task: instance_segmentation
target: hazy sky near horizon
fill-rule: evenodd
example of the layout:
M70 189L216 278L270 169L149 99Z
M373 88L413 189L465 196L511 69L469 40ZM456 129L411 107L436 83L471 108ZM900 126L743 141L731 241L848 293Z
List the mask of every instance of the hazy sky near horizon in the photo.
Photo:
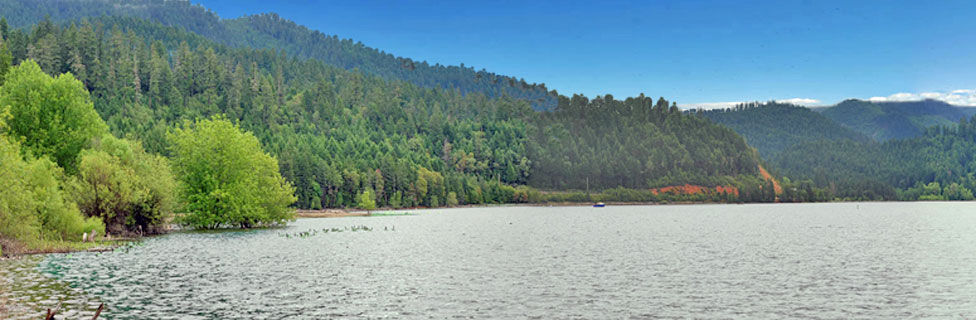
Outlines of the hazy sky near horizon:
M965 105L976 105L976 42L972 34L976 28L976 1L402 1L380 0L340 1L286 0L191 0L215 11L221 18L235 18L243 15L271 12L327 34L356 40L389 53L426 62L484 68L491 72L524 78L528 82L543 83L563 94L581 93L590 96L610 93L619 98L644 93L651 96L663 96L685 106L722 106L735 101L789 100L806 105L832 104L844 99L909 100L929 97Z

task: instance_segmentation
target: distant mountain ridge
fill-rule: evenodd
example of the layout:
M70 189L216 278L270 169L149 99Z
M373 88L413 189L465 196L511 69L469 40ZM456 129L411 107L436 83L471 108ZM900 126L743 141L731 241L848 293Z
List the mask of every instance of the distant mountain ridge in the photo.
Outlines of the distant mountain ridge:
M876 102L853 99L848 99L832 107L812 109L846 127L859 132L878 141L884 141L892 139L903 139L915 137L922 135L926 129L935 126L951 126L975 112L972 108L957 107L942 101L929 99L918 101L892 102Z
M17 28L28 27L48 17L56 22L73 21L88 17L111 16L121 16L145 19L168 26L180 28L203 36L215 42L237 48L274 49L287 52L291 56L314 59L349 70L355 69L390 80L402 80L427 88L440 88L458 90L462 93L477 92L493 98L505 96L529 101L535 110L550 110L557 105L557 94L548 90L544 84L527 83L524 79L501 75L464 66L448 66L418 61L394 55L349 39L342 39L334 35L326 35L271 13L246 16L234 19L222 19L215 13L202 6L179 0L0 0L0 15L5 16L12 27Z
M868 145L893 140L904 140L919 137L939 128L952 128L958 126L961 120L971 118L976 112L976 107L960 107L936 100L893 102L877 102L849 99L832 106L811 108L774 102L761 103L757 102L740 104L732 108L724 109L690 111L731 129L745 138L750 146L756 148L764 159L775 162L779 155L792 149L826 145L833 146ZM829 150L821 150L826 155Z
M931 99L918 101L878 102L854 99L849 99L832 106L822 107L804 107L773 102L741 104L732 108L702 111L703 115L711 120L729 127L745 137L751 146L756 147L765 158L772 155L793 144L823 139L828 140L845 140L862 141L867 138L876 141L886 141L894 139L906 139L921 136L930 128L938 126L955 126L962 119L976 115L976 107L955 106L945 102Z
M865 141L869 140L866 136L847 128L820 114L802 106L772 102L766 103L753 103L741 104L732 108L703 111L702 115L710 120L728 127L745 137L750 146L755 147L763 157L769 157L799 143L821 140L842 140Z

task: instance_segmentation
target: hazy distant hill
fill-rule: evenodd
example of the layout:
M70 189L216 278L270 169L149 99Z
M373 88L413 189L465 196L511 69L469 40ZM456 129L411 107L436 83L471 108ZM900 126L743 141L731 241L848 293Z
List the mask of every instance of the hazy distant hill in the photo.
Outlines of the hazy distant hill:
M219 43L235 47L282 50L293 56L318 59L328 64L346 69L356 69L390 80L403 80L428 88L455 88L463 93L476 92L492 97L508 96L529 101L535 110L549 110L557 104L556 93L548 91L544 84L531 84L522 79L497 74L464 66L443 66L396 56L350 39L344 39L312 30L272 13L248 16L235 19L220 19L217 14L203 7L186 1L162 0L0 0L0 15L5 17L14 28L29 27L48 16L54 21L73 21L86 17L97 17L106 15L137 17L194 32Z
M743 104L729 109L712 110L706 111L702 114L715 122L728 127L745 137L750 146L754 147L765 157L769 157L787 148L800 143L821 140L843 140L868 141L867 137L859 133L844 127L820 114L802 106L771 102Z
M976 107L970 106L957 106L958 109L964 114L968 117L972 117L972 116L976 115Z
M864 134L878 141L916 137L922 135L926 128L939 125L954 125L962 118L967 117L968 109L959 108L938 100L909 101L905 102L878 102L850 99L842 102L832 107L814 109L825 116L849 128Z

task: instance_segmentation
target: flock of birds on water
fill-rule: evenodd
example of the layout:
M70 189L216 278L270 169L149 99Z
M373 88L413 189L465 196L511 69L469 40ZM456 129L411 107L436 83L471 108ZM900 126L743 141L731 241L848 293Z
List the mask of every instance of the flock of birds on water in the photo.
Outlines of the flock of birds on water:
M311 229L304 231L293 233L279 233L279 237L290 238L305 238L315 236L319 234L336 233L348 231L352 232L365 231L374 231L375 228L373 228L363 225L353 225L355 226L338 228L337 227L317 229ZM385 231L396 231L395 225L390 227L384 226L382 230Z
M339 228L334 227L330 228L314 229L293 233L279 233L278 236L286 238L305 238L315 236L319 234L336 233L348 231L350 232L369 231L374 231L374 228L363 225L353 225L355 226ZM142 246L146 244L141 241L131 241L116 245L110 250L105 250L117 253L128 253L129 250L137 246ZM385 231L396 231L396 226L384 226L382 230ZM96 256L101 255L102 251L95 251ZM69 252L66 256L70 258L73 255Z

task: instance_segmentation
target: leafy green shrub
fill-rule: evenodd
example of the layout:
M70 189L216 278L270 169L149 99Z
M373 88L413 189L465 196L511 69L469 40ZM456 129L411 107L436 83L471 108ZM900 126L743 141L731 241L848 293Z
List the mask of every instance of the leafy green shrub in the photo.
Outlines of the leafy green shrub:
M372 190L367 189L367 190L361 193L357 197L357 207L364 210L370 211L376 209L376 204Z
M294 187L280 175L278 161L262 150L257 138L221 116L206 120L200 120L194 123L186 123L169 135L174 169L181 182L179 192L186 215L182 220L184 224L198 228L218 228L222 226L236 226L245 227L283 223L293 218L294 212L288 207L297 200L294 194Z
M79 163L79 173L72 188L78 205L88 215L103 218L110 232L135 231L139 230L148 232L163 221L166 215L171 214L175 204L175 180L170 170L168 160L160 156L147 154L138 142L115 138L109 134L95 141L93 148L82 151Z
M92 139L108 132L107 126L96 111L83 84L70 74L63 74L53 78L42 71L38 64L30 59L9 70L4 84L0 89L0 106L8 107L11 117L7 124L8 136L21 142L22 146L22 153L40 157L48 156L71 175L76 172L78 155L82 149L88 146Z
M84 218L75 204L65 197L62 191L62 172L54 163L46 159L25 159L20 156L20 146L0 135L0 234L24 241L79 239L82 233L93 230L104 232L104 226L99 218Z

